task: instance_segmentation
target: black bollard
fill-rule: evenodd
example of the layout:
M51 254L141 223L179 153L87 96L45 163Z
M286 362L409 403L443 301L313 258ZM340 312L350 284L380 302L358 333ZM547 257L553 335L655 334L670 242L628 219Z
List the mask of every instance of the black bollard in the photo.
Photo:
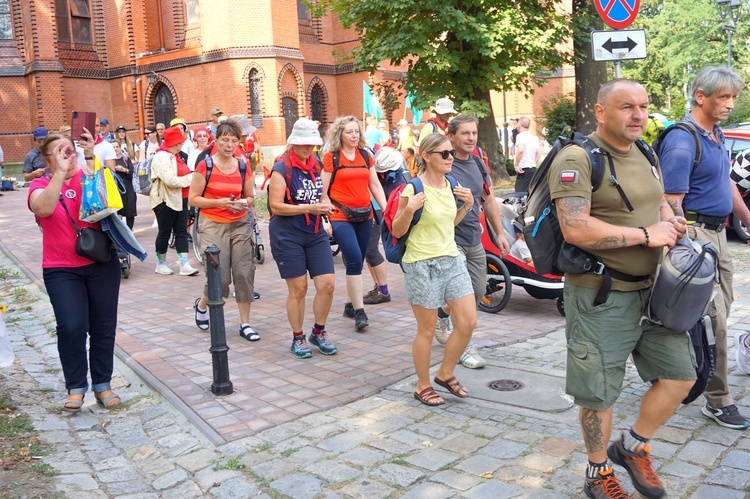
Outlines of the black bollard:
M207 274L208 288L208 303L210 325L211 345L209 350L212 354L213 374L213 382L211 386L212 393L216 395L228 395L233 393L233 385L229 378L228 355L229 348L226 343L226 335L223 308L225 302L222 296L222 288L219 258L220 251L216 245L211 244L206 248L204 260Z

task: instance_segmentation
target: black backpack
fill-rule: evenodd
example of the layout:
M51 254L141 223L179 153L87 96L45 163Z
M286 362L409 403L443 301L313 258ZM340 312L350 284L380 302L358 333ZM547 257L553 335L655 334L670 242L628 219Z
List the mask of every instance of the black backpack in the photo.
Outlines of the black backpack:
M697 130L692 123L686 121L682 121L676 123L661 131L657 139L653 143L652 147L657 156L659 156L661 148L666 137L669 133L677 129L682 130L690 134L694 142L696 152L693 164L693 168L697 167L702 157L702 144Z
M705 390L715 371L716 353L715 337L713 331L712 324L709 316L705 314L687 333L690 337L696 360L696 372L697 378L687 397L681 402L684 404L689 404L698 398Z
M561 275L565 273L559 266L558 259L564 240L556 213L555 205L551 200L549 187L547 179L549 170L554 159L563 148L575 145L585 150L589 157L592 169L592 193L598 190L604 178L605 162L609 164L610 172L609 183L616 187L621 197L629 210L634 211L624 192L617 182L614 166L608 152L603 150L587 136L579 132L573 132L570 137L562 136L558 137L550 151L540 165L531 180L527 202L517 219L523 228L526 242L531 254L536 270L540 274L554 274ZM656 166L656 157L650 146L640 138L636 144L652 166Z

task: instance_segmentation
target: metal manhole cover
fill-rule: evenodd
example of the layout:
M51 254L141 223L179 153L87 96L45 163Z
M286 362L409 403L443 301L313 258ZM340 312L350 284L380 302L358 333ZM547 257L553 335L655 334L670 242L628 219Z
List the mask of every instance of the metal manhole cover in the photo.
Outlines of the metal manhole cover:
M521 389L524 387L523 383L515 380L507 379L500 380L495 380L488 383L488 387L493 390L500 391L516 391Z

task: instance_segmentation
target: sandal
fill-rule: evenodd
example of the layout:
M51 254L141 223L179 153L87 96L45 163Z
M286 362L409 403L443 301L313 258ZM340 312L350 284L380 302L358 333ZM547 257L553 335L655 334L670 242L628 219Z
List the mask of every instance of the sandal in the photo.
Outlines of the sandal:
M73 413L77 413L81 412L81 409L83 405L84 399L84 394L80 394L82 398L69 398L73 395L79 395L77 394L70 394L66 400L64 404L62 409L67 412Z
M239 331L239 335L249 341L257 341L260 339L260 335L248 325L240 327Z
M209 320L202 320L198 318L199 310L198 305L200 301L200 298L197 298L194 304L195 316L195 322L199 329L205 331L209 329ZM202 310L201 314L207 313L208 311L207 309L204 313Z
M101 405L106 409L110 409L114 408L119 405L121 401L120 397L111 390L107 390L107 391L96 393L95 396L97 403ZM109 392L109 395L100 398L101 393L102 394L106 393ZM116 398L116 403L110 403L115 400Z
M466 398L469 394L465 392L461 394L461 390L465 390L465 388L454 376L444 381L437 378L437 375L434 379L434 382L448 390L452 395L462 398Z
M432 386L430 386L419 392L414 391L414 398L418 400L423 404L430 406L436 406L444 404L445 402L435 391Z

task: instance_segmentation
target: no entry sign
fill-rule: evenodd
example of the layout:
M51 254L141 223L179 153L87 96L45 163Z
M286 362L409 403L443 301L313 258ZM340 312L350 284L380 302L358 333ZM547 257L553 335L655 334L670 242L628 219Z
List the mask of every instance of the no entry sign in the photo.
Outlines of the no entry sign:
M631 25L637 16L640 5L640 0L595 0L595 6L600 16L607 25L615 29L624 29Z

